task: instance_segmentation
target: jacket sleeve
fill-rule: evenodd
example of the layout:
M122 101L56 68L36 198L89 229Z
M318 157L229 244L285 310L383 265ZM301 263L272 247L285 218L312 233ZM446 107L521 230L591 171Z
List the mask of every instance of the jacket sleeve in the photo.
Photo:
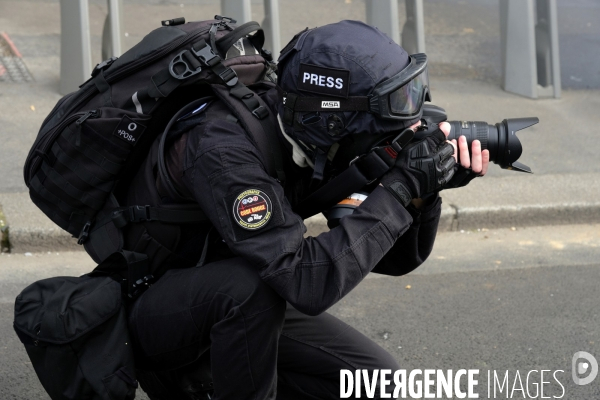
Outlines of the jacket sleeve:
M429 256L433 248L441 213L441 207L442 199L438 195L435 200L420 211L410 205L408 210L414 221L407 230L396 242L377 265L372 272L388 275L397 276L404 275L412 271L421 265Z
M198 132L200 145L194 150L184 171L184 181L231 250L257 268L262 279L298 310L309 315L316 315L326 310L354 288L382 259L411 225L413 216L383 188L379 186L351 216L344 218L339 226L316 237L303 238L306 229L300 217L293 212L280 184L266 173L259 153L239 126L222 120L203 124L202 132ZM244 200L254 201L259 200L261 210L252 218L252 203L242 204ZM400 266L403 259L395 259ZM410 268L411 264L400 268Z

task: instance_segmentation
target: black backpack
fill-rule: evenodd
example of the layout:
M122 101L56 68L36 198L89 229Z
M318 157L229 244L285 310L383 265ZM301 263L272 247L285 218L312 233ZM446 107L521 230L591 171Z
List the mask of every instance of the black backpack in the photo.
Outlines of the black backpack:
M215 16L215 20L185 23L183 18L163 21L163 26L151 32L139 43L120 57L104 61L95 67L89 80L80 86L80 90L63 97L44 121L25 163L24 176L32 201L53 221L75 237L97 263L124 249L123 230L127 225L155 221L176 227L182 224L198 223L206 220L204 213L196 206L189 204L164 206L150 198L141 204L122 204L123 198L119 193L138 171L151 151L164 150L165 137L178 112L188 104L198 104L198 98L208 95L224 101L257 146L269 173L281 181L283 177L279 152L271 148L277 140L274 136L274 117L258 94L247 86L263 92L274 85L266 80L274 81L274 66L269 52L262 49L265 34L255 21L237 27L230 18ZM152 265L131 272L129 292L137 292L135 281L149 283L154 267L164 262L173 251L168 245L141 250L152 259ZM172 186L159 156L155 161L167 188ZM149 239L157 243L164 241Z
M172 255L173 247L154 239L144 226L163 223L176 231L181 224L198 224L207 219L198 206L184 203L164 205L157 195L153 176L148 178L142 204L122 204L122 190L126 190L134 175L144 176L146 170L157 170L170 192L175 191L162 161L168 131L180 116L217 97L225 103L259 149L268 172L279 180L284 179L275 136L274 118L259 95L274 87L264 77L275 79L270 54L262 49L264 34L257 23L251 21L236 28L232 19L216 16L215 20L185 23L183 18L169 20L120 57L105 61L97 65L88 81L81 85L79 90L62 98L44 122L25 163L24 176L32 201L59 226L73 235L99 265L92 273L79 277L57 277L36 282L24 289L16 299L14 328L25 347L42 384L52 399L80 399L101 400L134 399L137 384L125 313L125 299L137 296L160 272L155 269ZM149 239L151 243L131 250L124 248L124 228L141 227L133 231ZM158 229L171 237L174 230Z

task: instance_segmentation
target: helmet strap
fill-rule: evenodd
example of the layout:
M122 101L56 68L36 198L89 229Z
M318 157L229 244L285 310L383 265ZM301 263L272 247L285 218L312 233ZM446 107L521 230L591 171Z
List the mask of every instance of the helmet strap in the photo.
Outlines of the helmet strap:
M314 151L314 169L312 177L313 182L317 181L319 182L323 180L324 176L324 172L328 158L328 151L325 151L317 146Z

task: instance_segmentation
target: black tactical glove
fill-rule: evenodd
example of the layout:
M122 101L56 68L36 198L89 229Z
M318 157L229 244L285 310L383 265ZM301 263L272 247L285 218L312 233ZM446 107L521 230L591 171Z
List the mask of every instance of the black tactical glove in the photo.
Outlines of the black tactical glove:
M473 172L472 168L466 168L459 164L454 165L454 175L441 189L448 189L457 188L465 186L474 179L481 176L477 173Z
M381 184L391 192L400 203L406 206L415 198L420 198L439 191L446 183L450 181L455 172L455 166L456 162L453 156L454 150L453 146L447 142L444 133L438 129L430 135L418 142L408 144L397 156L395 166L382 177Z

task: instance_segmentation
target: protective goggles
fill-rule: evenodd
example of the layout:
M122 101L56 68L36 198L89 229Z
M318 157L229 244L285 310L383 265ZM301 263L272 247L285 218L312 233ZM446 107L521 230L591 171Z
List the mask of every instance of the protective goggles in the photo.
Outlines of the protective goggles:
M284 94L284 123L286 119L292 120L294 112L324 111L328 112L337 111L363 111L375 114L384 119L401 120L409 120L421 117L423 102L432 100L429 89L427 62L427 56L422 53L410 55L409 65L397 74L385 81L378 84L369 96L350 96L346 98L334 97L301 97L291 93Z
M410 63L405 69L389 79L377 85L369 97L370 112L378 114L382 118L407 120L420 116L424 101L431 101L428 78L427 61L426 55L421 53L410 56Z

